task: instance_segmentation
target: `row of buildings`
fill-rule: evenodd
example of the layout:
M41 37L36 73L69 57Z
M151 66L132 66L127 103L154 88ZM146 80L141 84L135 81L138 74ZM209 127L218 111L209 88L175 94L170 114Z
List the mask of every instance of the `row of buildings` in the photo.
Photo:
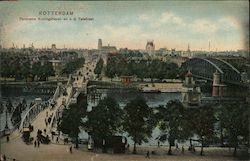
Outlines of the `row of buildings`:
M107 45L103 45L102 39L98 39L97 49L77 49L57 48L56 44L52 44L50 48L43 48L39 49L35 48L33 44L32 44L27 47L23 46L22 48L18 48L13 45L13 47L8 49L4 48L0 48L0 53L9 53L18 55L22 54L28 56L31 60L38 61L42 57L46 57L55 65L62 63L68 62L75 59L83 57L99 57L103 58L105 64L109 54L114 54L112 55L118 54L131 53L126 55L129 57L132 57L132 59L158 59L164 61L172 62L177 63L180 67L183 62L193 57L217 57L226 61L230 63L230 64L234 64L238 65L247 64L249 52L241 50L237 51L212 52L202 51L192 51L189 44L186 51L180 51L173 49L161 48L157 50L155 49L155 45L153 40L147 41L146 45L144 50L132 50L125 48L117 49L117 46Z

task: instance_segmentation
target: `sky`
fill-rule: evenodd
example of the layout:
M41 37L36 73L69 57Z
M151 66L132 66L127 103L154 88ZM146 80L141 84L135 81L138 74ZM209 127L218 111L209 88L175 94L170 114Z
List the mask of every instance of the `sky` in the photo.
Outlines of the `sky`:
M101 38L104 45L112 45L118 48L145 49L146 42L153 39L156 49L163 48L181 50L187 50L189 44L191 50L208 50L210 40L210 50L214 51L246 49L249 43L249 35L248 31L249 23L249 2L246 0L241 1L156 1L152 2L148 1L121 1L117 2L113 1L86 2L68 2L64 1L58 2L51 1L39 2L24 1L12 2L0 2L0 43L5 47L11 47L13 43L19 47L28 46L32 43L36 47L51 47L51 44L56 44L57 48L82 48L93 49L97 48L98 39ZM24 21L20 21L19 17L30 18L39 18L53 17L60 18L70 17L74 18L83 17L93 18L93 21L82 21L78 20L74 21L66 20L68 21L32 21L28 20ZM39 15L39 11L74 11L73 16Z

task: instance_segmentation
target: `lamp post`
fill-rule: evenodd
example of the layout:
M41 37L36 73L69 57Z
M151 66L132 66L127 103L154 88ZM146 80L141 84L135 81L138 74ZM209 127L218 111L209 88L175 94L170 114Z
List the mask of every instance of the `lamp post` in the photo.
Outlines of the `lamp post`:
M4 131L5 135L9 135L9 129L8 124L8 120L7 107L5 112L6 116L6 120L5 129Z
M9 129L8 124L8 119L7 115L8 116L7 112L7 108L5 112L6 115L6 120L5 129Z

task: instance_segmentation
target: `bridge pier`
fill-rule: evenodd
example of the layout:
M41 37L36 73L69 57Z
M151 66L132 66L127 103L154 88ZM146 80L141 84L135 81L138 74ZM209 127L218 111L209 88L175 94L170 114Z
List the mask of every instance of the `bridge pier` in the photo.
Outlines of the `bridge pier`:
M226 95L226 90L225 92L226 88L226 85L222 84L221 81L221 77L220 73L216 70L216 71L213 75L213 83L212 96L215 97L222 97Z

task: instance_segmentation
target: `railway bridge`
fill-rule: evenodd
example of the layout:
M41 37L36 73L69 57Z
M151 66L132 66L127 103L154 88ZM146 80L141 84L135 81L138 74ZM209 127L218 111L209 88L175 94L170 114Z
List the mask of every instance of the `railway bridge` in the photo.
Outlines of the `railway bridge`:
M208 81L213 81L213 77L215 72L216 72L220 74L220 79L221 83L234 85L239 86L247 86L247 84L243 82L241 78L241 74L237 69L227 62L223 60L216 58L207 58L195 57L188 60L184 63L182 65L183 69L188 70L192 73L194 77L201 79L210 80Z

